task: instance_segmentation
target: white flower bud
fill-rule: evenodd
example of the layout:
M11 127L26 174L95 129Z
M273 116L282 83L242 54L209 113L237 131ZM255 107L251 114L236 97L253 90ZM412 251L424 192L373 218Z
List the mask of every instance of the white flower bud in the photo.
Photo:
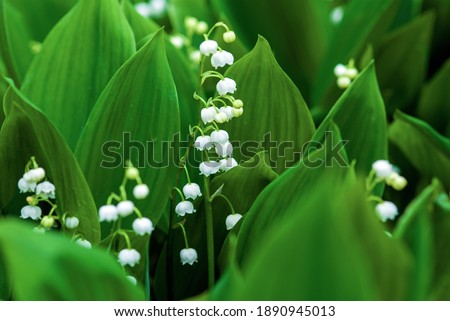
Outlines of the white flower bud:
M214 116L214 120L218 123L224 123L228 121L229 119L226 113L225 113L221 111L219 112Z
M40 224L40 225L46 229L50 229L53 225L55 221L53 217L49 216L44 216L41 221Z
M127 179L134 180L136 180L139 176L139 170L135 167L129 167L128 169L127 167L125 174Z
M223 34L223 38L224 42L229 43L231 43L235 41L236 40L236 36L234 32L232 31L228 31Z
M239 99L236 99L233 103L233 107L238 109L243 107L244 105L243 101Z
M182 36L178 35L175 35L170 37L170 41L173 46L177 48L182 48L184 45L184 38Z
M378 215L383 222L385 222L389 219L393 221L398 214L398 210L397 206L393 203L388 201L383 202L376 205L376 211Z
M36 183L34 182L28 182L26 179L22 178L18 181L18 187L20 191L20 193L33 192L34 192L36 187Z
M24 206L21 210L21 213L20 218L25 219L30 218L33 220L37 220L41 219L42 211L40 207L31 205L26 205L28 206Z
M149 189L147 185L145 184L138 184L140 185L136 185L133 190L133 194L136 199L144 199L148 196L149 192Z
M229 141L229 137L228 133L224 130L216 130L211 133L211 140L213 143L217 143L222 144Z
M206 56L208 56L217 52L218 47L218 43L216 41L212 40L206 40L201 43L199 48L201 53Z
M220 96L221 95L222 96L228 94L226 93L230 93L233 94L236 90L236 82L232 79L228 78L224 78L224 79L219 81L216 86L216 89Z
M231 214L227 216L226 221L226 228L227 230L231 230L242 217L242 216L243 215L235 213L237 214Z
M212 55L211 60L211 65L216 69L219 67L223 67L228 64L228 65L232 65L234 62L234 58L232 54L224 50L216 52Z
M146 234L151 235L151 234L154 229L152 221L149 218L143 217L142 218L138 218L133 221L132 227L135 233L138 235L142 236Z
M351 83L351 79L348 77L344 76L337 78L337 86L341 89L345 89L349 87Z
M116 206L112 205L104 205L99 208L99 218L100 222L106 221L107 222L112 222L117 220L119 215Z
M66 228L71 229L75 229L79 224L79 219L76 217L66 217L64 222L66 227Z
M233 110L236 109L230 106L223 106L225 107L221 107L219 110L227 115L227 121L231 120L233 117Z
M180 251L180 259L182 264L188 264L193 265L196 261L197 263L198 256L196 250L192 248L186 248Z
M386 184L390 186L392 186L397 178L401 176L396 172L394 170L389 176L385 178ZM377 176L378 178L378 175Z
M197 197L202 196L201 190L199 185L195 183L187 183L183 188L183 193L186 199L191 199L195 200Z
M198 136L195 141L194 145L199 151L208 150L209 150L213 147L213 143L211 142L211 138L209 135L206 135L202 136Z
M230 142L226 142L222 144L218 143L215 144L215 150L217 154L221 157L225 157L230 156L231 158L233 151L233 147L231 143Z
M36 186L36 191L35 189L36 194L48 199L49 198L55 199L55 186L51 183L47 181L44 181Z
M192 51L189 55L189 59L190 59L192 63L197 64L199 64L201 60L201 52L197 50Z
M208 30L208 25L207 23L203 21L199 21L196 27L196 30L195 30L197 34L201 35L207 32Z
M188 214L192 214L196 212L192 203L193 202L187 201L182 201L178 203L175 209L175 212L180 216L185 216L186 212Z
M351 79L355 79L356 78L358 74L358 70L355 68L348 68L346 73L345 76Z
M80 238L75 241L76 244L87 249L91 249L92 247L92 245L88 240Z
M124 249L120 251L118 255L118 259L119 263L123 266L128 265L132 267L134 267L139 261L141 257L139 252L137 250L133 249Z
M129 275L127 276L126 276L130 283L134 284L132 285L137 285L137 281L135 277Z
M122 217L126 217L133 213L134 211L134 204L133 202L129 200L125 200L118 203L116 207L119 215Z
M198 21L195 17L187 16L186 18L185 16L184 24L187 30L188 29L192 29L192 30L196 28Z
M402 176L398 176L394 181L392 184L392 186L395 190L399 191L403 190L406 187L407 183L407 179Z
M237 161L233 158L229 157L231 158L223 159L222 158L219 162L220 166L220 170L225 172L237 166L239 166L238 165Z
M142 16L146 18L149 18L151 14L151 9L149 4L147 3L142 2L135 4L135 10Z
M214 107L206 107L208 108L203 108L201 111L201 118L204 123L204 124L211 123L213 120L214 122L214 117L217 113L217 109Z
M346 66L342 64L339 64L335 66L334 70L334 74L337 78L338 77L346 76L347 72L347 68Z
M372 165L372 169L375 171L377 178L381 179L385 179L394 173L393 166L386 160L376 160Z
M233 108L231 112L232 112L233 117L237 118L241 116L243 114L244 110L243 108Z
M203 175L207 177L218 172L220 169L220 165L218 162L214 161L209 161L207 162L203 162L199 165L200 175Z
M40 168L32 169L30 170L23 175L23 178L29 183L37 183L44 179L45 177L45 171L43 168L39 167Z

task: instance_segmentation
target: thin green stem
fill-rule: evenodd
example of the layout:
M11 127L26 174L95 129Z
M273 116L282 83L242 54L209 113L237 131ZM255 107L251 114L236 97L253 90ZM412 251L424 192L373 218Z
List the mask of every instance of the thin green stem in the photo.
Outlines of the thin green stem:
M211 198L211 202L213 202L214 199L218 197L220 197L224 199L228 204L231 210L232 214L235 214L236 213L234 208L230 200L225 195L221 194L218 194Z
M122 236L124 238L128 249L129 249L133 248L131 247L131 243L128 235L125 231L121 230L119 230L118 229L117 234Z
M185 171L188 183L189 184L191 184L191 181L189 173L185 164L183 166Z
M177 192L180 196L183 202L184 201L185 201L184 195L183 194L179 188L177 187L173 187L173 190L177 191Z
M374 201L378 203L381 203L385 201L380 197L374 195L370 195L367 199L367 201Z
M205 197L204 196L205 204L206 228L207 249L208 273L208 283L209 289L213 288L215 281L215 267L214 244L214 230L213 223L212 204L210 198L210 181L209 177L204 177L204 181Z
M184 239L186 249L190 248L189 247L188 240L187 241L187 236L184 226L184 224L180 223L178 223L178 224L182 231Z

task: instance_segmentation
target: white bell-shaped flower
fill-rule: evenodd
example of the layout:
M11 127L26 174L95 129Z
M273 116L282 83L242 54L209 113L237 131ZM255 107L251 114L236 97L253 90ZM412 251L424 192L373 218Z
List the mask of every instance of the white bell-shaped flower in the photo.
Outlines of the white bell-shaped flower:
M233 152L233 147L231 143L230 142L226 142L221 144L220 143L216 143L215 146L215 150L217 154L221 157L227 157L227 156L231 157Z
M231 230L242 217L242 215L237 213L235 214L231 214L227 216L225 224L226 224L226 228L227 230Z
M92 248L92 244L87 240L82 238L79 238L74 242L78 245L87 249L91 249Z
M222 96L227 94L229 93L233 94L236 90L236 82L232 79L228 78L224 78L224 79L219 81L216 86L216 89L220 96L221 95Z
M191 199L195 200L197 197L202 196L201 190L199 185L195 183L187 183L183 188L183 193L186 199Z
M35 183L37 182L30 182L23 178L20 178L18 182L18 187L20 191L20 193L33 192L34 192L37 184Z
M36 186L36 191L35 189L36 194L44 197L48 199L49 198L55 199L55 186L51 183L47 181L44 181Z
M142 236L146 234L151 235L151 234L154 229L153 223L150 219L145 217L141 217L134 220L132 226L133 229L136 234Z
M26 205L28 206L24 206L21 210L21 213L20 218L25 219L30 218L33 220L37 220L41 219L42 211L40 207L31 205Z
M339 64L335 66L334 71L334 75L337 77L341 77L346 75L347 73L347 68L346 66L342 64Z
M383 222L385 222L389 219L390 220L394 220L397 215L399 214L397 206L393 203L388 201L383 202L376 205L376 211L378 215Z
M128 216L134 212L134 204L133 202L129 200L125 200L118 203L116 206L118 213L121 217L125 217Z
M112 205L104 205L99 208L99 218L100 222L106 221L107 222L112 222L117 220L119 216L118 210L117 210L116 206Z
M377 178L381 179L385 179L389 177L390 175L394 173L394 170L392 165L389 161L385 160L377 160L372 164L372 168L375 172Z
M236 109L230 106L223 106L225 107L220 107L219 111L226 114L227 116L227 121L231 120L233 117L233 110Z
M29 170L29 171L24 174L23 177L28 183L34 182L36 183L42 181L45 177L45 171L43 168L39 167L38 168Z
M234 57L231 53L224 50L220 51L218 51L212 55L211 60L211 65L216 69L219 67L223 67L228 64L228 65L232 65L234 62Z
M141 257L139 252L137 250L133 249L124 249L120 251L118 255L118 259L119 263L123 266L128 265L132 267L134 267L139 261Z
M206 40L201 43L199 48L201 53L206 56L208 56L217 52L218 47L218 43L216 41L212 40Z
M214 117L217 113L217 109L214 107L206 107L201 110L201 118L204 124L210 123L214 121Z
M195 148L199 150L200 151L206 150L210 150L213 146L213 144L209 135L206 135L202 136L198 136L196 139L194 144Z
M175 212L180 216L185 216L185 214L192 214L196 212L192 203L193 202L187 201L182 201L178 203L175 209Z
M238 165L237 161L233 158L229 157L231 158L223 159L222 158L219 162L220 166L220 170L225 172L237 166L239 166Z
M79 219L76 217L66 217L64 223L66 227L66 228L71 229L75 229L79 224Z
M224 130L216 130L212 132L210 136L211 136L211 141L214 143L222 144L228 142L229 140L229 134Z
M208 162L203 162L199 165L200 175L203 175L207 177L218 172L220 169L220 165L218 162L214 161L206 161Z
M196 261L197 263L198 256L196 250L192 248L186 248L180 251L180 258L181 262L183 265L186 264L193 265Z
M141 199L145 199L148 195L149 193L149 189L147 185L145 184L139 184L134 187L133 192L134 197L139 200Z

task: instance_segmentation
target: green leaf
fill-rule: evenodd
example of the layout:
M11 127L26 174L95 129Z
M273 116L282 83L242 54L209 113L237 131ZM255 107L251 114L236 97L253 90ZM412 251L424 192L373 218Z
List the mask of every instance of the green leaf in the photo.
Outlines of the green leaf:
M58 131L42 112L35 107L10 83L11 86L5 96L6 119L0 131L0 177L2 177L2 191L0 195L0 206L3 212L18 215L21 207L26 206L25 196L19 194L17 187L17 182L23 175L25 166L31 156L35 156L39 165L45 169L47 176L56 187L56 200L60 214L65 213L70 216L77 216L81 222L75 231L94 244L98 243L100 239L100 230L97 211L88 186L84 177L72 153Z
M242 99L244 103L244 116L228 123L224 127L233 139L240 143L240 151L233 156L238 160L247 160L260 150L268 150L271 164L276 172L280 173L299 160L303 144L311 138L315 128L310 114L301 94L289 78L280 67L274 57L269 44L261 35L254 49L228 69L225 75L235 80L237 84L237 90L235 97Z
M129 1L125 1L124 4L125 5L124 10L125 15L132 30L134 34L136 40L137 48L140 49L140 44L144 45L148 41L143 41L145 37L149 37L153 33L157 32L161 28L156 23L149 19L145 18L138 13L134 7Z
M301 1L281 0L276 3L261 1L256 4L251 0L230 0L226 1L214 0L213 4L219 13L223 13L229 20L238 37L242 37L248 48L252 46L258 34L263 35L272 45L283 68L300 88L307 100L321 62L327 47L329 31L329 12L324 1L308 0Z
M343 138L347 142L346 149L350 161L356 160L356 169L366 174L368 174L374 161L387 158L387 130L386 117L384 103L379 90L375 73L374 63L371 63L358 77L344 93L330 111L317 130L312 139L313 142L322 142L325 131L329 128L331 122L337 123Z
M434 13L426 13L411 22L411 23L395 31L383 40L375 54L375 59L377 63L377 73L385 102L389 113L392 114L395 108L404 109L409 107L414 101L418 93L426 76L432 29L435 19Z
M398 147L419 172L427 177L431 177L436 176L443 182L447 189L450 188L450 177L448 174L450 171L450 140L438 134L433 128L423 121L405 114L399 111L394 114L395 120L389 128L389 135L390 141Z
M164 49L164 33L160 31L118 70L98 100L86 125L76 150L76 156L90 186L97 206L104 204L110 193L118 188L122 180L124 162L129 159L140 169L141 179L151 188L151 197L137 203L144 214L152 219L153 223L157 223L164 209L178 169L174 165L174 153L172 143L175 134L179 133L179 115L177 94Z
M353 179L345 179L342 175L346 171L338 170L333 171L321 169L320 184L309 185L307 190L297 194L296 184L291 180L289 184L282 178L287 178L287 173L278 179L277 189L272 188L271 198L267 198L263 206L258 207L260 217L274 213L287 215L283 221L273 221L273 226L264 231L264 235L259 239L252 255L248 257L242 271L245 282L241 283L234 291L233 299L238 300L387 300L398 300L403 298L406 290L405 283L408 275L409 257L400 243L387 237L380 223L366 201L362 184L355 185ZM240 233L244 233L244 225L251 222L245 220ZM277 278L272 275L283 276Z
M15 300L38 300L43 301L47 300L54 301L63 300L67 301L98 300L144 300L143 292L130 283L119 264L114 260L112 256L103 251L95 248L88 250L73 243L65 237L51 233L41 234L34 232L31 225L12 221L0 223L0 251L8 269L9 276L12 281L14 290L13 295Z
M431 185L422 191L420 195L409 204L404 213L397 224L393 234L395 238L402 240L409 246L414 257L415 262L409 284L408 296L407 300L427 300L433 282L435 265L435 261L439 260L440 256L436 255L434 242L433 219L434 203L438 195L442 192L442 187L436 179Z
M378 34L389 27L391 19L394 18L391 12L395 11L395 3L391 0L374 0L372 1L350 1L345 7L344 16L341 22L334 29L330 36L329 44L319 69L315 85L313 96L313 101L316 105L323 100L327 91L331 85L335 83L335 76L333 72L335 66L340 63L346 64L350 59L355 58L360 51L366 46L369 39L374 37L376 40Z
M187 32L184 23L185 17L194 17L201 21L207 22L210 28L213 25L215 21L213 21L212 14L209 9L208 2L207 0L172 0L171 5L169 9L169 15L171 23L176 33L187 34Z
M448 85L450 82L450 59L445 63L442 67L424 87L423 87L418 106L417 113L420 118L427 122L440 132L446 132L450 135L450 92L448 89Z
M42 45L42 49L33 61L23 83L22 90L35 104L39 106L61 132L70 147L74 148L86 121L98 97L114 73L135 51L134 37L117 0L80 0L76 6L60 21L50 33Z

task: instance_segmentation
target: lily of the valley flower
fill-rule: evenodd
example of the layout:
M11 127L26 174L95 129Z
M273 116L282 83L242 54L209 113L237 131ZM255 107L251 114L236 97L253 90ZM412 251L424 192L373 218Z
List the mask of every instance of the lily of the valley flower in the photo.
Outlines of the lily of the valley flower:
M48 198L55 199L55 186L51 183L47 181L44 181L36 186L36 195L40 195L48 199Z
M80 246L85 248L90 249L92 248L92 245L88 240L80 238L76 240L75 243Z
M66 217L64 222L66 227L66 228L71 229L75 229L79 224L79 219L76 217Z
M223 34L223 38L224 42L229 43L231 43L235 41L236 37L235 33L232 31L228 31Z
M211 138L209 135L206 135L202 136L198 136L195 141L194 145L199 151L208 150L209 150L213 147L213 143L211 142Z
M203 162L199 165L200 175L203 175L207 177L218 172L220 169L220 165L218 162L214 161L209 161L207 162Z
M236 167L238 164L236 160L235 159L230 157L230 158L225 159L221 159L219 162L220 166L219 165L220 170L225 172L231 169L232 168Z
M392 164L388 163L390 162L386 160L377 160L372 164L372 168L375 172L377 178L381 179L385 179L389 177L394 171Z
M193 265L196 261L197 263L198 256L196 250L192 248L185 248L180 251L180 258L181 262L184 266L186 264Z
M242 108L233 108L231 112L233 117L238 118L236 117L240 117L243 113L244 109Z
M211 65L216 69L220 67L224 67L226 65L232 65L234 62L234 57L231 53L224 50L220 51L218 51L212 55L211 60Z
M41 218L42 212L41 208L37 206L30 205L26 205L28 206L24 206L21 210L21 213L20 218L25 219L30 218L33 220L38 220Z
M242 217L242 215L237 213L235 214L231 214L227 216L225 224L226 224L226 228L227 230L231 230Z
M210 123L214 121L214 118L217 113L217 111L215 107L206 107L201 110L201 118L204 124Z
M204 40L200 45L200 51L203 55L208 56L217 52L218 47L218 43L216 41L212 40Z
M199 185L195 183L187 183L183 188L183 193L186 199L191 199L195 200L197 197L202 196L201 190Z
M223 144L229 141L229 134L224 130L216 130L212 132L210 136L211 136L211 141L214 143Z
M118 255L118 259L119 263L123 266L128 265L132 267L134 267L139 261L141 257L139 252L137 250L133 249L124 249L120 251Z
M149 189L147 185L145 184L139 184L135 186L133 190L133 194L136 199L144 199L148 196L149 192Z
M224 79L219 81L216 86L216 89L220 96L221 95L222 96L227 94L229 93L233 94L236 90L236 82L232 79L228 78L224 78Z
M142 236L146 234L150 235L154 229L152 221L148 218L144 217L140 218L138 218L133 221L132 227L135 233L138 235Z
M399 214L397 206L393 203L388 201L383 202L376 205L376 211L378 215L383 222L385 222L389 219L390 220L394 220L397 215Z
M229 120L228 115L224 112L221 111L219 112L214 116L214 120L218 123L221 124L227 122Z
M107 222L112 222L117 220L119 215L118 211L116 206L112 205L104 205L99 208L99 218L100 222L106 221Z
M127 278L133 285L137 285L137 281L135 277L128 275Z
M182 201L178 203L175 209L175 212L180 216L185 216L185 214L192 214L196 212L192 203L193 202L187 201Z
M40 225L46 229L50 229L54 224L55 223L55 219L53 217L49 216L44 216L41 221L40 224Z
M233 147L231 143L230 142L226 142L221 144L220 143L216 143L215 146L215 150L217 154L221 157L233 156L232 155L233 151Z
M34 192L37 184L35 183L37 182L30 182L25 179L26 178L21 178L18 182L18 187L20 191L20 193L33 192Z
M233 110L236 109L230 106L222 106L224 107L220 107L219 111L226 114L227 118L226 122L227 121L228 121L232 119L233 117Z
M124 217L128 216L134 212L134 204L132 201L126 200L118 203L116 207L119 215L122 217Z
M32 183L32 182L37 183L44 179L45 177L45 171L43 168L39 167L38 168L32 169L27 172L23 175L23 177L27 182Z

